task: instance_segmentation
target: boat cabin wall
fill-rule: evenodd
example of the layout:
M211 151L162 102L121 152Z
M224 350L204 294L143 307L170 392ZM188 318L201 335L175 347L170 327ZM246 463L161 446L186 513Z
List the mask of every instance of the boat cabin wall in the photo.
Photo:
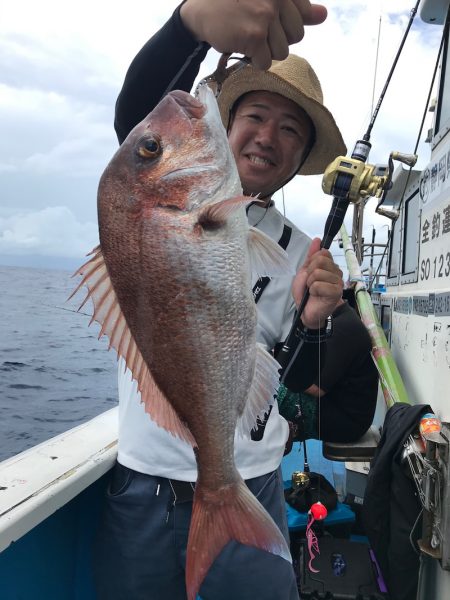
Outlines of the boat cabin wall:
M412 403L429 403L442 420L450 421L450 403L447 398L450 387L450 58L447 62L449 36L447 27L445 39L433 135L431 141L431 160L421 172L416 171L406 180L404 172L396 175L399 180L403 177L402 186L398 185L398 193L391 202L400 212L399 218L392 224L386 282L387 291L379 303L380 319L383 324L410 399ZM422 8L431 20L432 11L437 11L438 5L448 7L448 2L430 2L423 3ZM403 180L408 182L405 189Z

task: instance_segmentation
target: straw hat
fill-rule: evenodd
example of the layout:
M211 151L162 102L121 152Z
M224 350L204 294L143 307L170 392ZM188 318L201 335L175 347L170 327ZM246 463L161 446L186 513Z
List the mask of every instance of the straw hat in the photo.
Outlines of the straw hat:
M329 111L323 104L323 96L320 83L313 69L306 60L298 56L290 54L284 61L273 61L271 68L267 72L254 69L250 64L235 70L231 69L231 73L224 81L217 101L224 126L228 128L231 109L238 98L247 92L256 91L265 91L277 93L293 101L305 111L313 122L315 129L315 142L310 152L297 174L306 175L319 174L323 173L328 164L338 156L346 154L346 148L339 130L333 117Z

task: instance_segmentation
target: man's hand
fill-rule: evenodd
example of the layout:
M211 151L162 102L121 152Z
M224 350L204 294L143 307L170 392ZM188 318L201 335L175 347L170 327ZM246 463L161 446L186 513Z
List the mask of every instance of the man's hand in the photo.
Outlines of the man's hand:
M254 68L269 69L272 60L283 60L288 56L290 44L298 43L304 36L304 26L320 24L326 19L327 13L325 6L317 4L311 4L309 0L188 0L181 6L180 15L185 26L197 40L207 42L220 53L240 53L251 58Z
M331 254L328 250L320 249L320 239L316 238L312 241L307 258L295 277L292 286L292 294L298 307L302 299L306 288L308 286L310 295L300 319L306 328L317 329L325 326L327 317L332 314L338 301L342 296L343 287L342 272L334 262Z

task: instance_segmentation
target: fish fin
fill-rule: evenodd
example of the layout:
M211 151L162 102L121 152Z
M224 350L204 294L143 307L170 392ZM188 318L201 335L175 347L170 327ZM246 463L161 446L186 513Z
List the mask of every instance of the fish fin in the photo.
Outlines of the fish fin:
M225 199L202 208L199 212L198 221L202 226L215 224L219 225L227 220L229 216L239 209L245 208L245 206L253 201L252 197L241 195L234 197Z
M249 227L248 246L251 262L252 271L260 276L270 276L291 275L295 274L293 267L289 264L288 256L284 249L267 235L263 232L253 227Z
M220 552L229 541L234 540L240 543L262 549L292 562L289 549L284 537L270 515L245 485L241 478L237 483L223 487L214 493L203 490L200 481L196 486L187 548L186 569L186 586L188 600L194 600L210 567Z
M257 423L257 418L263 419L264 414L268 412L270 406L274 403L279 383L279 373L280 365L266 349L262 344L257 343L257 347L255 367L255 371L247 400L243 412L238 421L237 425L238 431L242 436L249 437L251 430L255 428Z
M169 432L192 445L197 446L195 440L187 426L182 422L154 380L132 335L121 309L106 266L100 246L98 246L89 254L94 256L78 269L73 276L80 275L82 279L69 298L70 300L83 285L87 286L88 292L78 310L82 308L90 297L93 301L94 311L89 326L96 320L100 325L99 339L105 334L109 339L109 350L112 346L116 351L118 356L123 358L127 368L131 371L132 377L137 383L137 388L141 395L141 400L145 406L145 410L156 424Z
M192 434L187 425L183 423L154 380L147 366L145 364L145 372L143 380L142 389L140 389L142 402L144 402L145 410L156 424L163 428L175 437L177 437L194 447L198 446Z

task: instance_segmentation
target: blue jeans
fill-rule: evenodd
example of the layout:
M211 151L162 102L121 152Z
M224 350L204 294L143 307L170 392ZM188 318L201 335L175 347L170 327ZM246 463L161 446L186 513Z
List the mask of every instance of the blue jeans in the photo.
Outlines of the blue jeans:
M94 575L99 600L186 600L185 573L186 548L192 507L192 501L187 501L173 505L174 496L168 479L145 475L131 470L117 463L107 492L105 505L94 548ZM201 600L299 600L293 565L281 558L261 550L231 541L221 552L209 571L200 590ZM288 540L284 498L281 476L278 471L245 481L248 487L270 514Z

